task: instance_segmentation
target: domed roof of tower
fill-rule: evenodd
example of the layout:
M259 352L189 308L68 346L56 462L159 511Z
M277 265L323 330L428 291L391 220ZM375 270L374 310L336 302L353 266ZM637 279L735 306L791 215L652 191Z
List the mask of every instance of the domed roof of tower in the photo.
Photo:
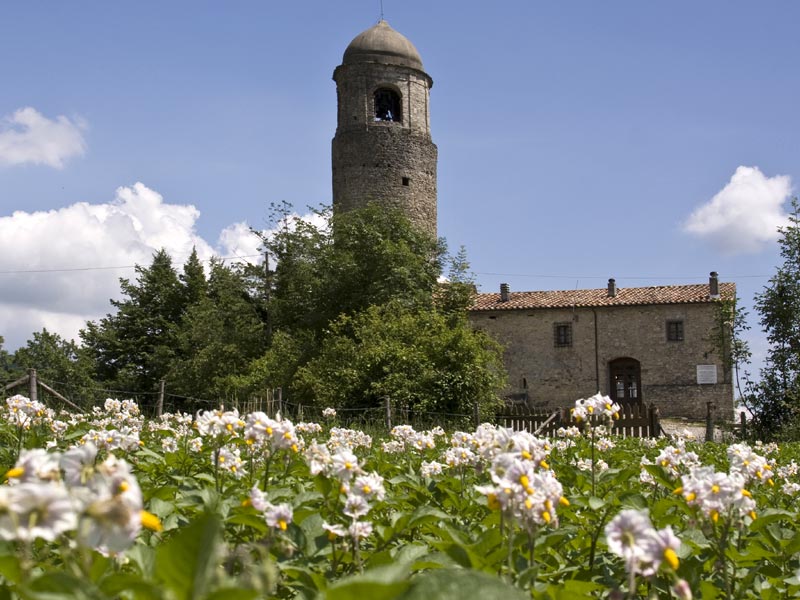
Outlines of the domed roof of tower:
M406 37L396 31L384 20L380 20L376 25L364 31L355 37L344 52L343 64L348 64L372 62L401 65L423 70L422 61L418 51Z

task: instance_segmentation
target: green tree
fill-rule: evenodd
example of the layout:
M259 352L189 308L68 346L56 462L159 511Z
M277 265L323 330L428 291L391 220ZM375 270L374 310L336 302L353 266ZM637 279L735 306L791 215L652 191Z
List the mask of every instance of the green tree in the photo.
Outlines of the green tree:
M342 407L371 407L387 396L409 409L424 412L459 412L471 415L476 403L486 408L496 402L504 380L500 348L483 333L473 331L466 320L466 311L476 291L464 249L448 260L444 240L435 240L412 226L402 211L373 204L361 209L335 214L323 209L312 223L291 217L286 204L272 209L273 234L262 238L269 256L274 257L275 270L266 271L269 321L273 332L270 349L253 363L245 379L253 389L282 387L294 401ZM438 282L444 263L449 265L448 282L443 285Z
M449 269L447 279L434 296L436 308L443 314L447 315L457 321L463 316L468 307L472 305L477 292L474 280L474 274L470 271L470 267L466 253L466 249L462 246L457 254L448 260Z
M759 382L750 384L745 395L745 404L753 414L753 424L760 437L798 437L796 424L800 421L800 218L797 198L792 201L793 210L787 226L780 228L779 246L783 261L762 292L756 295L755 306L760 316L760 322L770 345L765 367L761 369Z
M317 337L329 323L341 315L354 314L372 305L382 304L392 299L398 299L406 306L431 306L445 251L444 244L415 229L401 211L372 204L365 208L334 215L327 209L315 213L322 225L292 217L286 205L273 207L272 222L278 226L273 234L261 237L266 250L276 263L275 269L267 274L269 281L268 313L272 330L307 330Z
M161 380L169 372L176 355L178 330L181 318L188 304L183 286L168 254L162 249L155 254L149 267L136 266L137 279L133 282L123 278L120 282L123 299L110 301L117 311L96 322L89 322L80 334L89 357L93 360L97 377L108 386L137 394L154 394Z
M91 362L74 341L64 339L59 335L44 328L39 332L35 332L26 345L15 352L14 362L23 372L32 369L36 369L38 378L45 382L74 403L88 405L94 397L94 386ZM42 396L49 396L45 391Z
M298 388L306 391L321 406L358 408L378 406L383 397L390 397L395 405L419 413L472 414L476 403L485 415L499 403L498 393L505 383L499 345L484 333L470 328L463 313L458 323L433 309L407 307L402 301L394 300L380 306L372 306L352 316L344 315L332 324L318 356L298 371Z
M180 280L183 285L184 291L184 298L187 305L190 305L200 300L205 296L207 289L207 283L205 274L202 263L197 254L196 248L193 248L190 256L187 260L183 267L183 271L180 276Z
M214 260L211 265L205 294L188 307L179 330L177 341L180 357L174 363L169 376L169 390L174 393L193 397L217 399L234 399L240 392L245 393L239 376L247 370L251 361L263 354L266 348L265 324L260 318L255 299L249 295L246 280L239 268L225 266L222 262Z
M5 342L4 338L0 334L0 384L6 384L18 378L21 371L14 363L13 356L4 349L3 346Z

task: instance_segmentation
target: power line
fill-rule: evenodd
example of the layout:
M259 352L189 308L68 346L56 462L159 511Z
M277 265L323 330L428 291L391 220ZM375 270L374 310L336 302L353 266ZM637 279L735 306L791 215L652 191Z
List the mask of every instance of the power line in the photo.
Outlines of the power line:
M131 265L74 267L11 270L0 270L0 275L17 274L41 274L71 272L96 271L135 268L141 265ZM550 279L568 279L572 280L591 279L603 280L608 278L604 275L565 275L518 273L484 272L474 272L474 275ZM616 279L635 280L704 280L705 277L693 275L694 276L617 276ZM262 257L261 253L245 255L236 255L214 258L218 260L237 260L255 257ZM769 278L770 275L747 274L749 275L728 275L727 278L734 279ZM210 262L215 259L208 259L201 262Z
M39 269L0 270L0 274L32 274L51 273L70 272L93 271L125 269L131 269L141 265L134 264L132 265L103 266L79 267L51 268ZM201 262L210 262L215 259L219 260L223 260L241 259L253 257L259 257L263 255L259 254L241 255L237 255L221 257L215 257Z

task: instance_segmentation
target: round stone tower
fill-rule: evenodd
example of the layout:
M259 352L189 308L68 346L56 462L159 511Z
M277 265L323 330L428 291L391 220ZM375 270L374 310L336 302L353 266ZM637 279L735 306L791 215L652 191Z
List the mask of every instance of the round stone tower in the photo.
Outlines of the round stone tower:
M429 93L433 81L424 71L419 53L410 41L381 20L378 24L356 36L345 51L342 64L335 69L333 78L337 86L338 113L336 133L332 143L333 207L336 212L358 208L374 202L402 208L415 226L435 237L437 232L437 193L436 188L437 148L431 139L430 128Z

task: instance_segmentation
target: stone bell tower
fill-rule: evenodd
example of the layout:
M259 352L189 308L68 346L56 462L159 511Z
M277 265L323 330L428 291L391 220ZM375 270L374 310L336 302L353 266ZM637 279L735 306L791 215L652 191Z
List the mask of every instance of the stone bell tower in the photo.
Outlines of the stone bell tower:
M410 41L382 20L378 24L357 35L344 52L342 64L335 69L333 78L337 86L338 111L336 132L332 142L333 206L335 213L361 207L373 201L402 209L415 226L435 237L437 232L437 146L431 141L430 126L429 93L433 83L431 77L424 71L419 53Z

